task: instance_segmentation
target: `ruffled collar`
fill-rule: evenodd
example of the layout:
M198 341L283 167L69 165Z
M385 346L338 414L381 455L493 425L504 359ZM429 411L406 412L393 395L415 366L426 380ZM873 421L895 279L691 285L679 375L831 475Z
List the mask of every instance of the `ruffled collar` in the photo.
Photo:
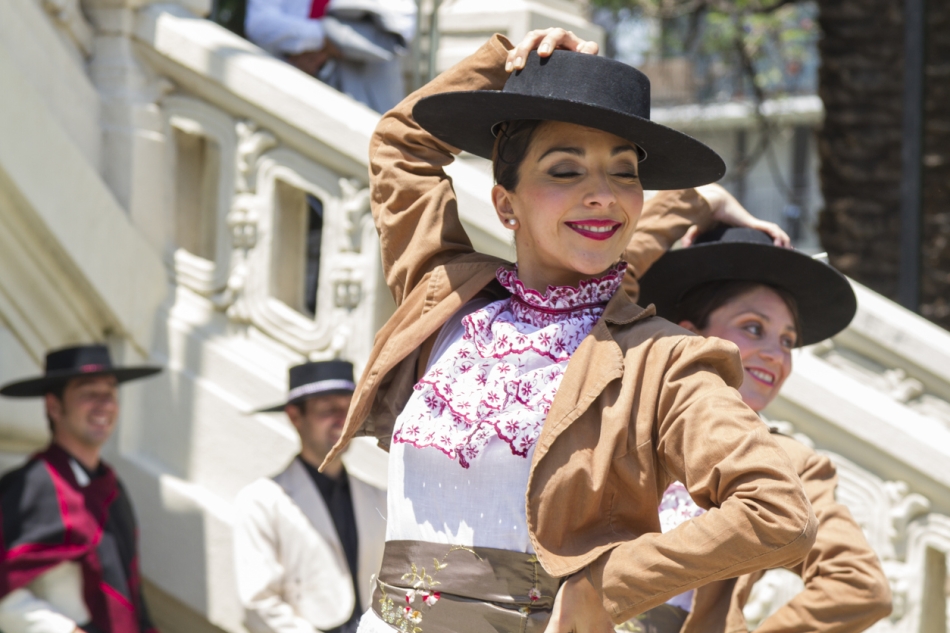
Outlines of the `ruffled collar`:
M580 281L579 287L569 286L548 286L543 294L524 285L518 277L517 269L499 268L496 272L496 278L512 295L513 299L527 307L548 313L567 313L603 305L607 303L620 286L627 269L627 262L621 261L602 276Z

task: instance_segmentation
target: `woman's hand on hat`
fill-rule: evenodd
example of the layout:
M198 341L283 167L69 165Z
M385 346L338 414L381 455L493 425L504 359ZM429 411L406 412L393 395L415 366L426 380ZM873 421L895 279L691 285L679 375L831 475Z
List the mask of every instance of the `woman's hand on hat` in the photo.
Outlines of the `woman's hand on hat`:
M614 626L603 605L600 595L588 579L587 574L582 571L573 575L561 585L557 593L548 625L545 629L545 633L613 633Z
M695 189L708 203L712 212L712 220L732 226L756 229L764 232L771 237L775 246L786 248L792 247L790 238L786 232L775 223L764 221L754 216L740 204L738 200L719 184L709 184ZM690 246L698 236L707 228L694 225L689 228L681 241L684 247Z
M596 55L600 49L596 42L584 40L569 31L559 28L550 28L530 31L508 54L505 69L510 72L524 68L529 53L535 49L541 57L549 57L555 49L559 49Z

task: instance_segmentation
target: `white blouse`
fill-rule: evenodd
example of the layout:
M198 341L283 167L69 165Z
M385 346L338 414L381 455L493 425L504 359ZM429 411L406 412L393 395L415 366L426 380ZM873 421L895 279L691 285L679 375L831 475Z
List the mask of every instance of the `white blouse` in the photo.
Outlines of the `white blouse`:
M694 502L683 483L675 480L665 491L658 509L662 533L669 532L688 520L702 515L705 511ZM670 599L667 603L687 611L691 611L694 590L689 590Z
M387 540L416 540L466 546L490 547L520 552L533 552L528 534L525 499L532 456L544 422L572 354L602 316L607 302L619 287L627 266L623 261L603 277L584 281L577 287L549 286L544 294L524 287L514 271L499 268L496 277L512 296L495 302L470 302L441 330L426 372L395 423L389 459ZM393 631L370 611L362 620L358 633L384 633Z

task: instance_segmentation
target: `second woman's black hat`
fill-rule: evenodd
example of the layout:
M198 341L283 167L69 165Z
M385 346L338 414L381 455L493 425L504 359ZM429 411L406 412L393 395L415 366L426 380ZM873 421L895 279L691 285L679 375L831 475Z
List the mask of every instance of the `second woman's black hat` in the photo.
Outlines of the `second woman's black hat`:
M725 164L716 152L690 136L650 121L650 81L643 73L624 63L593 55L557 50L544 59L535 52L529 54L524 68L511 74L502 91L489 90L449 92L432 95L419 101L412 110L414 119L430 133L446 143L484 158L491 158L498 123L516 120L547 120L571 123L605 131L630 141L642 150L638 172L644 188L657 190L687 188L715 182L725 174Z
M846 277L829 265L795 250L774 246L771 238L763 232L749 228L727 227L722 225L699 236L693 246L668 252L655 263L640 280L639 304L655 304L658 316L674 319L679 302L692 290L708 282L740 280L756 282L784 289L795 298L800 319L801 345L813 344L835 335L849 325L857 309L856 297Z

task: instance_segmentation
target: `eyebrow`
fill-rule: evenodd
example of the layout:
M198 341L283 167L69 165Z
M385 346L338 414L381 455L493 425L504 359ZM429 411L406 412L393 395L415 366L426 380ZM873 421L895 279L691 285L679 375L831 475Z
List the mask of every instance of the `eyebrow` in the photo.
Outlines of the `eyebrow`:
M585 156L585 151L581 148L577 147L563 146L557 146L549 149L542 154L539 160L543 159L547 156L554 153L565 153L581 157ZM636 153L636 148L630 144L625 144L614 147L611 152L611 157L627 151L629 151Z
M584 156L585 153L583 149L576 147L553 147L544 152L539 159L540 160L551 154L556 153L566 153L578 156Z

